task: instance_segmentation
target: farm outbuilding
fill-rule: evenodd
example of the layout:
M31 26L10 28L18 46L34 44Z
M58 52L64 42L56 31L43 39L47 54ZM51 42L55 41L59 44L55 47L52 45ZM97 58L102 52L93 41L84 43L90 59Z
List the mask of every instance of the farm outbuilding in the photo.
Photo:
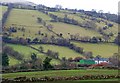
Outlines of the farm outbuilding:
M80 59L80 64L83 65L91 65L95 64L95 61L94 60L90 60L82 59L81 61Z
M100 59L95 58L93 59L97 65L98 64L105 62L105 63L109 63L109 59L107 58L98 58Z

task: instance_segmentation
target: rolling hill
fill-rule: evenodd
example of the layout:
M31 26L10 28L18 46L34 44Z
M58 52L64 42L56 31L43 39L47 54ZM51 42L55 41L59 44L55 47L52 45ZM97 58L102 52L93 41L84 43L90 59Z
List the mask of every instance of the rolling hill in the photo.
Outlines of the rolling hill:
M69 58L82 57L84 56L82 55L81 55L78 53L77 53L70 49L66 47L60 46L50 45L46 45L43 44L39 45L31 45L34 47L38 49L41 45L46 53L48 51L46 50L51 50L55 52L58 52L59 54L60 59L62 59L62 57L66 57L68 59ZM63 51L64 48L64 53Z
M102 44L94 44L88 43L76 42L72 42L76 45L84 48L84 50L89 51L91 51L95 57L96 56L99 55L105 58L107 58L113 55L113 54L118 52L118 46L114 44L108 44L110 43Z
M107 26L106 23L110 23L114 25L111 27L106 27L108 28L102 31L106 34L114 33L112 34L114 35L110 37L112 42L113 42L118 32L117 25L118 27L117 23L112 22L101 18L96 18L96 20L100 21L99 23L90 19L94 18L93 17L82 14L77 12L78 13L74 13L70 11L66 11L62 10L54 12L47 12L50 14L56 15L61 18L64 18L67 13L67 18L76 20L77 21L80 23L91 21L93 21L96 25L97 26L93 28L95 29L91 29L74 25L61 22L52 22L50 21L54 19L50 17L50 16L40 11L36 10L23 9L19 9L13 8L10 13L5 24L5 28L6 28L5 32L9 32L9 28L12 27L16 27L14 28L18 31L10 34L10 37L15 38L22 37L26 39L27 38L33 39L36 38L40 39L44 38L43 36L47 35L48 38L50 38L53 36L60 38L59 37L59 36L55 34L62 34L62 37L65 39L70 39L70 36L73 35L78 35L81 37L91 37L89 38L96 37L103 37L103 34L98 33L98 29L103 29L104 26ZM107 43L99 44L84 43L78 42L71 42L74 44L79 47L85 48L83 49L86 51L90 51L92 52L94 56L100 55L103 57L108 58L114 54L115 53L117 53L117 45L113 44L105 44ZM38 49L40 45L41 46L43 47L45 52L49 49L59 53L60 58L65 57L67 58L84 57L83 55L76 52L68 48L63 46L51 45L38 44L36 45L30 45ZM29 47L15 44L6 44L11 47L15 50L19 52L24 55L24 58L29 60L30 58L30 54L34 52L35 53L37 54L39 58L45 59L46 55L39 52ZM48 28L41 23L38 22L38 18L41 18L46 22L46 26L47 25L51 24L53 27L52 31L48 30ZM11 65L15 65L21 62L21 61L16 60L12 57L10 57L10 63ZM56 64L60 64L61 63L59 60L55 59L53 59L51 63L54 65ZM5 7L4 5L2 8L3 15L7 9L6 5ZM21 27L25 29L25 31L21 31ZM38 34L40 31L42 35Z
M10 44L8 44L6 45L11 47L16 51L24 55L25 56L23 56L25 60L30 60L31 59L31 55L32 53L36 53L39 59L40 57L43 61L45 58L46 57L48 57L44 54L40 53L37 51L29 47L18 45ZM23 61L19 61L12 57L10 57L10 65L14 65L20 62L21 62ZM60 61L55 59L54 58L51 62L51 64L56 65L56 64L60 64ZM24 49L24 50L23 51L23 49Z
M43 14L38 12L38 11L33 10L29 10L17 9L13 9L10 14L6 23L5 26L8 28L11 26L17 27L17 29L20 28L24 27L25 29L24 37L26 38L27 37L33 38L34 37L38 37L40 36L36 34L38 34L38 31L40 31L45 34L46 32L48 35L52 35L52 33L48 31L45 27L37 22L37 18L42 16L43 18L47 20L51 18ZM13 32L12 37L23 37L23 32L21 31L16 32L18 33L14 33Z

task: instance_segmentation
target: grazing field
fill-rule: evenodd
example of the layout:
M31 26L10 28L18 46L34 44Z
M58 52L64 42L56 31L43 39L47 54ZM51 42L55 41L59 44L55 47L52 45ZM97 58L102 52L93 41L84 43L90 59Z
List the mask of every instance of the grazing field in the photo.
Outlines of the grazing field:
M90 37L97 36L101 36L99 33L93 30L82 28L84 27L81 27L69 24L59 22L57 23L52 23L51 21L51 25L52 24L54 28L53 29L54 32L61 33L63 34L63 37L67 38L65 37L69 38L71 34L72 35L78 34L82 37L89 36ZM68 16L68 18L74 19L78 21L79 22L83 22L84 20L79 16L81 15L73 14L67 14ZM64 17L66 13L62 12L50 12L50 13L58 16L59 17L65 18Z
M39 27L40 25L37 21L38 16L39 17L45 19L43 20L48 20L52 19L48 16L38 11L34 10L19 9L13 9L11 12L11 13L6 24L6 26L9 26L13 24L20 25L33 26Z
M86 37L87 36L91 37L96 36L101 36L98 32L88 29L83 28L78 26L67 24L59 22L57 23L52 23L51 21L51 25L52 24L54 28L53 29L54 32L58 33L62 33L63 35L63 37L68 38L71 36L69 35L74 35L78 34L82 37ZM86 35L86 33L87 33L87 34Z
M14 33L10 36L17 37L26 37L24 38L29 37L31 38L36 37L40 37L40 35L37 35L38 31L41 31L42 33L46 33L49 35L47 36L53 35L54 35L54 34L46 29L46 27L45 27L41 24L37 22L37 18L39 17L46 21L48 24L52 24L54 28L53 29L54 32L58 33L62 33L65 38L67 37L68 39L70 36L70 34L72 35L78 34L83 37L86 36L91 36L89 37L98 36L102 36L99 33L93 30L91 30L80 27L73 25L62 23L57 22L59 23L48 22L52 19L49 16L37 11L38 10L33 10L17 9L13 9L11 12L5 25L7 28L11 26L18 27L16 28L20 28L24 27L25 29L25 33L21 31L16 32L18 33ZM71 33L69 34L67 33ZM76 17L77 19L77 16Z
M23 61L20 61L10 56L9 57L9 65L12 66L16 65L21 63Z
M30 60L31 59L31 55L32 53L36 53L38 57L39 59L40 57L43 61L45 58L46 56L47 58L47 56L43 54L38 52L38 51L32 49L32 48L25 46L13 44L6 44L11 47L16 51L17 51L22 54L25 56L23 56L25 60ZM52 59L51 64L55 65L56 64L60 64L60 61L56 60L57 59ZM13 64L12 61L11 63ZM12 60L14 60L13 58ZM14 62L14 64L15 64L15 63Z
M36 37L40 37L40 35L38 35L38 31L40 31L45 34L45 33L49 35L47 36L52 35L54 35L46 29L42 24L38 23L37 19L38 17L45 18L43 19L47 21L51 19L50 17L36 10L32 10L20 9L13 9L10 14L5 25L8 29L10 26L17 27L17 29L19 28L23 28L23 27L25 28L25 32L19 30L15 33L14 33L10 36L17 37L26 37L24 38L29 37L31 38Z
M93 69L91 70L66 70L68 71L64 70L60 70L46 71L31 72L23 72L13 73L9 73L3 74L3 78L13 78L21 76L32 77L37 77L37 78L46 76L51 77L65 77L76 76L91 75L118 75L118 70L105 70Z
M94 44L88 43L76 42L72 42L78 46L83 47L85 51L91 51L95 57L96 56L99 55L103 57L108 58L114 54L114 53L118 53L118 46L117 45L108 43L104 44Z
M32 45L33 47L38 48L39 48L41 45L46 53L48 49L54 51L55 52L59 52L59 56L60 58L65 57L68 59L69 58L82 57L84 57L78 53L77 53L74 51L66 47L53 45L46 45L43 44L39 45Z
M73 19L74 19L80 23L87 21L93 21L93 20L89 19L94 17L87 16L80 13L72 14L70 12L66 11L60 11L58 12L50 12L50 13L58 16L59 17L64 18L66 14L68 18ZM100 29L101 28L102 30L104 26L107 26L105 22L113 24L113 27L108 27L105 31L104 29L104 33L109 34L112 32L114 35L115 36L111 38L112 42L115 37L116 35L117 37L118 29L118 24L113 22L110 22L110 21L99 18L95 18L98 20L104 20L104 22L101 21L100 23L96 22L94 20L94 22L97 26L93 28ZM79 31L78 29L74 29L77 31L71 30L71 27L70 30L64 30L67 31L72 31L72 33L78 33L83 36L98 36L98 32L94 30L88 30L89 32L84 31L87 29L84 30L84 28ZM66 28L69 27L63 24L61 25L58 26L62 26L62 25ZM94 35L89 34L91 31ZM54 26L55 26L55 24L53 24ZM57 25L56 23L56 27ZM74 27L76 27L75 25ZM82 28L81 26L80 28ZM59 29L61 29L60 27ZM63 30L62 32L64 32ZM84 18L85 17L87 18ZM71 26L72 28L72 25Z
M45 34L48 34L48 36L54 35L53 33L47 30L47 28L42 25L43 24L38 23L37 18L39 17L46 21L47 24L52 24L53 26L53 31L59 34L62 33L64 38L69 38L71 34L72 35L78 34L82 37L88 36L91 37L96 36L100 36L102 35L97 32L98 31L87 29L86 27L86 29L82 27L77 26L64 23L59 22L55 23L56 22L50 22L51 18L47 15L43 13L36 10L32 10L20 9L13 9L10 14L5 25L7 28L11 26L18 27L16 28L20 28L24 27L25 28L25 32L23 32L19 30L15 33L11 33L13 34L10 36L17 37L25 37L23 38L29 37L31 38L38 37L38 38L42 36L38 35L38 31L40 31ZM113 23L114 25L113 27L109 27L109 29L105 30L105 33L109 33L108 34L112 32L115 34L114 36L116 36L117 32L118 32L117 25L118 24ZM84 20L80 17L82 15L80 14L81 15L75 14L68 14L69 19L70 18L73 18L80 22ZM50 12L50 13L57 15L61 17L64 17L65 13L61 12ZM105 23L100 22L102 23L97 23L97 27L101 28L105 26ZM113 37L112 40L114 39Z

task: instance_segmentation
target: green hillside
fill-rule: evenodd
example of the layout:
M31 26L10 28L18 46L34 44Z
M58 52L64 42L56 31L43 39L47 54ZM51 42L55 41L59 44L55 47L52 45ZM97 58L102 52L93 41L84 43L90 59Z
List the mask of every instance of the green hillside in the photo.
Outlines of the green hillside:
M23 28L24 26L25 30L25 33L24 33L23 32L19 30L17 33L13 33L12 36L13 37L25 37L25 38L28 37L32 38L35 37L40 37L40 35L38 35L38 31L40 31L44 34L47 33L49 35L53 34L47 30L44 26L37 22L37 18L40 17L42 17L46 20L50 19L48 16L38 12L39 11L33 10L19 9L13 9L11 12L5 25L7 28L11 26L17 27L17 30L19 28ZM25 35L24 36L22 35L24 34Z
M31 58L31 53L36 53L39 59L40 57L43 61L45 58L46 56L47 58L47 56L43 54L38 52L39 51L34 50L29 47L24 46L20 45L12 44L6 44L11 47L16 51L17 51L22 54L24 55L24 59L26 60L30 60ZM10 58L10 65L13 65L18 63L18 61L11 57ZM55 59L52 59L52 62L51 62L53 65L58 64L60 64L60 61ZM14 60L14 62L11 61Z
M54 28L53 29L54 32L61 33L63 34L63 37L68 38L70 38L70 35L74 35L78 34L82 37L86 37L87 36L91 37L96 36L102 36L100 34L92 30L82 28L78 26L68 24L62 23L57 22L59 23L50 23L52 24ZM87 34L86 35L86 33L87 33Z
M25 1L18 0L18 2L12 3L0 3L6 6L0 6L1 15L0 20L2 19L3 23L1 36L3 44L1 44L2 49L0 49L0 53L2 57L2 75L2 81L6 83L9 82L24 82L39 83L45 82L47 83L52 82L50 83L61 82L65 83L67 82L74 83L78 83L84 81L85 83L89 83L89 81L95 82L93 83L98 83L104 81L110 81L112 82L117 81L117 78L120 78L118 74L118 68L119 70L118 63L120 62L118 58L119 57L118 48L120 44L118 36L119 32L118 28L119 24L117 19L117 15L108 13L103 13L102 9L97 11L93 9L89 11L78 9L61 8L61 5L57 5L54 7L49 7L41 4L37 5L32 2L24 0ZM86 63L81 63L81 61L92 61L92 64ZM31 3L33 5L27 5Z
M110 43L106 44L108 43L104 44L95 44L87 43L77 42L73 42L74 44L78 46L83 47L85 51L91 51L95 57L96 56L99 55L103 57L107 58L111 56L115 53L118 53L118 46L114 44L108 44Z
M63 23L56 23L50 22L50 19L52 19L48 16L42 13L35 10L17 9L13 9L9 16L9 17L6 23L6 27L8 27L12 26L20 28L23 27L25 28L25 33L24 33L20 31L16 33L14 33L10 36L15 37L23 37L23 34L25 35L24 37L40 37L39 35L35 35L39 32L37 31L41 31L43 33L47 33L49 35L54 35L54 34L50 32L41 24L37 22L37 18L39 17L46 21L48 25L49 24L52 24L54 28L53 27L53 31L59 34L60 33L62 33L65 38L68 37L69 39L70 35L67 33L70 33L71 35L80 34L80 36L91 36L89 37L97 36L101 36L100 34L95 31L87 29L82 28L77 26Z
M50 12L48 13L53 14L59 17L64 18L66 14L68 18L73 19L74 19L80 23L82 23L88 21L92 21L98 26L93 28L99 29L103 29L104 26L105 28L106 24L106 23L110 23L113 24L113 27L109 27L105 30L104 31L104 33L108 34L112 32L114 34L114 38L113 36L111 40L113 40L116 35L117 35L118 31L118 24L113 22L111 22L107 20L101 18L97 18L95 19L100 21L102 22L99 22L99 23L92 20L90 19L92 18L94 18L80 13L74 13L66 11L60 11L58 12ZM85 29L85 30L82 29L81 31L77 30L75 30L79 32L75 32L74 30L71 30L70 29L66 31L70 32L68 31L70 30L72 32L73 31L74 35L76 33L80 33L80 36L90 36L90 37L95 36L99 36L101 35L97 32L93 30L93 31L89 29ZM88 33L86 35L85 35L80 32ZM90 31L90 32L86 32L86 30ZM92 34L88 34L91 32L93 33ZM65 27L68 27L64 25L62 25ZM100 20L104 20L102 21ZM75 27L74 25L73 27ZM83 28L82 26L81 28Z
M100 33L95 30L93 30L81 27L75 25L67 24L59 22L55 23L56 22L50 22L51 18L47 15L43 13L36 10L19 9L13 9L10 14L8 19L6 23L6 26L7 28L11 26L17 27L17 29L20 28L24 27L25 29L25 33L24 33L20 31L16 32L18 33L14 33L10 36L15 37L24 37L24 38L28 37L32 38L36 37L40 37L40 35L38 35L38 31L40 31L45 34L48 34L49 36L54 35L56 35L49 31L48 31L46 27L45 27L40 23L38 23L37 18L39 17L43 19L47 24L48 26L48 24L52 24L53 28L53 31L57 33L57 34L62 33L64 38L69 38L71 34L72 35L78 34L82 37L88 36L89 37L98 36L96 37L103 36ZM88 16L89 18L89 19L84 17L85 15L79 13L73 14L69 13L66 11L61 11L59 12L48 12L51 14L57 15L59 17L63 18L65 15L66 13L68 16L68 18L73 19L74 19L79 22L82 23L82 22L91 21L90 18L92 18ZM97 26L98 27L94 27L98 29L99 28L103 28L105 25L106 27L105 23L106 22L111 23L115 25L112 27L107 27L109 28L103 31L107 34L108 34L112 32L115 35L112 37L112 41L114 39L117 34L118 30L117 26L118 26L117 24L106 20L104 20L105 22L101 22L99 23L95 22ZM97 18L98 20L102 20L104 19ZM83 17L83 18L81 17L82 15Z
M93 30L82 28L84 27L81 27L73 25L63 23L59 22L57 23L51 23L53 26L54 27L53 30L54 31L58 33L62 33L64 37L65 37L69 38L70 36L71 35L79 34L81 37L89 36L90 37L96 36L100 36L102 35L97 32ZM67 17L71 19L75 19L77 21L81 23L85 21L85 20L89 20L87 19L83 20L80 16L82 16L82 14L70 14L70 12L66 11L62 12L64 11L59 11L61 12L50 12L50 14L53 14L58 16L59 17L64 18L67 13ZM70 35L68 34L69 32L70 34Z
M105 26L105 22L111 23L114 25L111 27L109 27L105 30L104 31L106 34L113 33L113 35L111 38L112 42L114 40L118 32L117 25L118 27L117 23L111 22L104 19L99 18L95 18L98 20L102 20L104 21L99 23L95 22L95 24L98 26L94 27L95 29L95 30L82 27L75 25L65 23L61 22L51 22L52 18L48 15L36 10L18 9L13 8L9 15L5 24L5 26L8 30L11 27L15 27L17 30L17 32L13 33L10 34L10 37L16 38L20 37L25 38L29 38L33 39L36 38L41 39L47 35L48 38L51 38L51 36L55 36L56 38L56 34L60 34L62 33L63 38L65 38L69 39L70 37L70 35L78 35L81 37L102 37L103 35L99 33L96 29L101 29ZM99 55L103 56L101 57L106 57L106 58L111 56L115 53L117 52L117 45L111 44L96 44L72 42L76 45L83 48L86 51L90 51L92 52L94 56ZM73 57L71 58L80 57L78 56L83 57L83 55L79 54L76 52L68 48L59 46L51 45L47 45L41 44L43 45L31 45L36 48L37 48L40 46L42 46L43 47L45 52L49 49L55 51L55 52L59 52L60 58L64 57L68 58ZM68 16L68 18L77 20L80 23L87 21L92 21L90 16L84 15L78 12L74 14L73 12L61 10L57 12L48 12L49 14L53 14L58 16L59 17L64 18L65 14L69 15ZM38 54L38 57L44 59L45 59L46 55L39 52L28 47L20 45L8 44L8 45L12 47L17 51L23 54L25 59L30 59L30 54L34 52L34 53ZM51 24L53 27L52 31L48 30L47 27L43 26L43 24L42 23L38 23L38 19L36 18L41 18L45 21L47 25ZM10 57L10 64L17 64L19 61L16 60L12 57ZM53 59L51 63L54 64L59 64L60 62L59 60ZM7 8L8 7L4 6L2 8L3 10L1 11L5 12ZM26 30L24 32L20 30L23 28ZM40 31L42 35L38 34ZM15 62L13 63L12 63L12 59Z
M77 53L70 49L66 47L61 46L49 45L42 45L44 44L40 45L32 45L33 47L38 48L41 46L42 46L45 52L47 52L48 49L54 51L54 52L58 52L59 54L59 56L60 58L65 57L68 59L69 58L82 57L84 57L78 53Z

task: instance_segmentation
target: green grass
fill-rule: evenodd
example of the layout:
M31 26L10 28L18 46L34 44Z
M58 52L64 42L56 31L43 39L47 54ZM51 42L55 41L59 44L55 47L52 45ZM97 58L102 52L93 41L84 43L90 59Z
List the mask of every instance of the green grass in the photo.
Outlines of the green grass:
M46 57L47 56L43 54L38 52L39 51L34 50L29 47L20 45L12 44L6 44L11 47L16 51L17 51L22 54L24 55L24 59L29 60L31 59L31 53L36 53L38 57L39 59L40 57L43 61ZM57 59L52 59L51 64L55 65L56 64L60 64L60 61L56 60ZM15 63L14 64L16 63L12 62L12 60L14 60L13 58L11 61L11 64Z
M51 77L65 77L76 76L91 75L117 75L118 73L118 71L116 70L105 70L94 69L90 70L60 70L46 71L31 72L25 72L13 73L9 73L3 74L3 78L13 78L21 76L32 77L37 77L37 78L46 76Z
M45 52L47 52L48 49L54 51L55 52L59 52L59 57L61 58L64 57L69 58L73 57L71 58L79 57L83 57L81 54L77 53L74 51L66 47L53 45L46 45L40 44L42 45L32 45L33 47L38 48L41 46L43 47Z
M10 56L9 57L9 66L13 66L21 63L22 62Z
M37 18L39 17L46 21L48 25L49 24L52 24L54 28L53 29L54 32L58 33L62 33L63 35L63 37L68 38L70 37L70 34L72 35L78 34L83 37L86 36L92 37L95 36L102 36L99 33L93 30L86 29L82 27L77 26L63 23L57 22L58 23L50 22L51 18L48 15L44 14L43 13L36 10L32 10L20 9L13 9L10 14L6 23L6 27L12 26L16 26L20 28L25 27L26 30L25 33L21 31L19 31L16 33L12 33L11 37L25 37L23 38L30 37L30 38L39 37L37 38L42 37L36 33L38 33L38 31L42 31L40 32L48 34L48 36L54 35L54 34L46 29L46 27L45 27L41 24L37 22ZM115 35L112 39L112 41L115 37L118 31L117 26L118 25L114 23L114 27L110 28L104 32L107 33L113 32ZM78 14L78 13L76 14L68 14L69 19L70 18L75 18L73 19L80 21L78 22L82 22L84 21L80 16L83 14ZM51 13L59 16L60 17L64 17L65 13L64 12L66 11L61 11L59 12L49 12ZM101 28L106 25L104 24L106 23L104 23L100 22L102 23L97 23L97 28ZM85 19L88 20L90 19ZM25 36L22 35L24 34ZM71 33L69 34L67 33Z
M38 37L39 39L40 35L34 35L39 32L37 31L41 31L42 33L46 33L49 35L47 36L53 35L54 35L54 34L46 29L46 27L45 27L41 24L37 22L37 18L40 17L48 23L46 24L52 24L54 28L53 27L53 31L55 31L57 33L63 33L63 35L66 39L67 36L69 39L70 35L67 33L73 34L71 35L80 34L80 36L91 36L89 37L97 36L101 36L100 34L95 31L86 29L73 25L71 25L63 23L58 23L48 22L52 19L49 16L35 10L31 10L19 9L13 9L11 12L5 25L7 26L5 27L15 26L15 27L17 26L19 28L25 27L26 30L25 33L21 31L19 31L16 33L12 33L12 35L10 36L15 37L25 37L23 38L29 37L31 38ZM73 16L70 16L70 18L74 17L74 14ZM75 18L80 19L78 18L77 17L77 16L75 16ZM22 35L24 34L25 36ZM41 27L42 25L42 29Z
M80 24L81 23L87 21L91 21L89 18L93 18L90 16L88 16L80 13L72 14L68 11L60 11L58 12L50 12L50 13L58 16L59 17L64 18L66 13L67 15L67 17L73 19L77 20ZM111 38L112 42L114 39L116 35L117 37L118 29L118 24L113 22L110 22L110 21L99 18L95 18L97 19L106 21L106 22L114 24L114 26L112 27L110 27L106 30L103 31L107 34L108 34L112 32L114 35L115 36ZM73 30L64 30L67 31L73 31L74 34L76 31L79 31L76 33L78 33L83 36L85 35L86 37L86 35L89 36L94 36L90 34L89 33L92 31L94 35L95 36L98 36L98 32L97 32L93 30L94 31L90 30L90 32L86 32L83 28L83 31L82 28L80 32L78 29L75 31ZM102 28L107 25L103 22L101 22L99 23L95 22L95 23L97 26L98 27L94 27L98 29L98 28ZM84 20L79 16L83 16L88 17L88 18L84 18ZM60 24L62 25L66 27L68 27L64 25L64 24ZM87 34L83 34L83 33L87 33ZM64 32L63 30L62 32ZM65 35L67 35L66 33Z
M70 33L72 35L78 34L82 37L89 36L89 37L98 36L102 36L97 32L93 30L87 29L85 29L85 28L73 25L62 23L58 23L60 22L56 23L50 23L54 26L53 31L54 31L58 33L62 33L65 38L67 37L68 38L71 36L67 33ZM82 14L77 15L79 14L67 14L68 16L68 18L74 19L81 23L81 22L85 22L84 21L80 16ZM49 12L51 13L58 16L59 17L64 18L64 17L66 13L65 14L62 10L62 12Z
M31 26L37 26L37 27L41 24L37 23L37 18L40 17L45 19L43 20L50 20L50 16L49 18L48 16L44 14L39 12L40 11L33 10L19 9L13 9L11 12L11 13L6 24L8 26L12 24L20 25L24 25L28 26L26 25Z
M32 37L30 38L36 37L40 37L40 35L34 35L38 33L38 31L41 31L42 33L46 33L49 35L47 36L52 35L54 35L46 29L42 24L38 23L37 18L40 17L47 21L51 19L50 17L36 10L32 10L20 9L13 9L10 14L5 25L7 28L11 26L18 27L16 28L20 28L24 27L25 29L25 33L21 31L16 32L18 33L14 33L10 36L15 37L23 37L23 33L25 36L24 35L25 39L27 37Z
M79 34L79 36L83 37L90 36L88 37L98 36L102 36L100 34L95 31L88 29L83 28L78 26L68 24L57 22L59 23L54 23L50 22L50 24L52 24L54 28L53 27L53 31L60 34L61 32L63 35L63 37L68 38L70 38L70 35L74 35ZM69 33L71 34L68 34ZM86 35L86 33L87 33L87 34Z
M118 46L114 44L108 44L110 43L106 44L108 43L104 44L94 44L88 43L76 42L72 42L78 46L83 47L85 51L91 51L92 52L94 56L101 55L102 57L106 57L107 58L111 56L115 53L118 53Z

